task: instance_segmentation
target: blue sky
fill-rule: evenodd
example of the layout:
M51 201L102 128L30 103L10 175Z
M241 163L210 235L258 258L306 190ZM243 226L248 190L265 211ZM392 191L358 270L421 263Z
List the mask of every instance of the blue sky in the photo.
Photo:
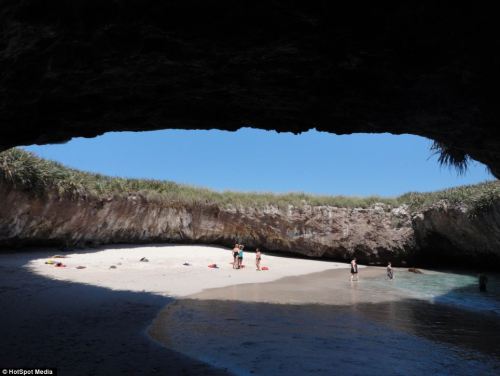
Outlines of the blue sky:
M67 166L113 176L134 177L168 180L221 190L276 192L306 192L316 194L337 194L361 196L375 194L385 196L394 196L410 191L429 191L493 179L482 164L473 161L465 175L459 176L454 169L439 166L437 159L429 150L431 140L411 135L370 134L336 135L312 131L299 135L272 132L245 128L237 132L171 130L148 132L114 132L92 139L77 138L65 144L25 147L39 156L61 162Z

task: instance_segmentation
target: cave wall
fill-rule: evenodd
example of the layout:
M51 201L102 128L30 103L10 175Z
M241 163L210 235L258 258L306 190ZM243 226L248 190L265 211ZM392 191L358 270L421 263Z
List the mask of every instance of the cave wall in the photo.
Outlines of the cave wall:
M272 206L257 208L191 204L149 200L139 195L98 199L90 197L65 197L53 192L42 195L35 195L31 192L13 189L7 185L0 185L0 247L19 247L31 245L41 245L77 247L116 243L190 243L217 244L231 247L236 242L244 243L249 248L261 247L267 251L291 253L306 256L347 260L354 255L364 262L381 263L389 258L399 261L409 257L415 242L409 212L404 208L390 208L382 203L366 209L355 209L320 206L289 207L285 209Z
M500 267L500 199L490 206L471 212L465 205L450 205L444 201L413 216L413 227L415 231L416 241L420 249L416 259L420 264L439 265L443 267L460 265L469 267L478 266Z
M181 243L216 244L230 247L238 241L250 248L260 247L267 251L346 261L355 255L361 263L383 264L390 260L396 265L473 266L500 268L500 201L472 215L468 207L451 205L444 200L422 211L413 212L405 205L398 207L376 204L366 208L342 208L327 206L309 206L280 208L273 205L257 208L180 203L147 199L138 193L125 196L111 196L99 199L88 196L67 197L53 191L40 195L13 188L7 184L0 184L0 248L33 246L81 247L117 243Z
M500 48L497 14L489 4L411 1L389 4L348 2L340 6L337 2L301 0L285 1L117 0L0 0L0 124L0 150L18 145L63 142L77 136L92 137L110 131L166 129L170 128L235 130L243 126L281 131L300 132L313 128L338 134L389 132L395 134L408 133L428 137L444 144L457 155L467 155L488 165L495 176L500 177L500 148L498 95Z

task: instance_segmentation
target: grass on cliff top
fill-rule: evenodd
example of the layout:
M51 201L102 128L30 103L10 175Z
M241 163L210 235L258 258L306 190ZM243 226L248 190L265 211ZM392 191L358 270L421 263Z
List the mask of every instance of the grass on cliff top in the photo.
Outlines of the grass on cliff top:
M42 159L29 152L14 148L0 154L0 180L17 188L39 194L54 191L63 196L76 198L89 196L98 198L125 197L131 194L137 194L150 201L159 202L176 202L194 204L217 204L225 207L229 206L258 207L274 205L284 209L288 206L319 205L365 208L379 202L393 206L407 204L414 209L425 207L444 199L453 204L464 204L474 208L485 208L500 197L500 185L498 181L466 186L428 193L409 193L393 198L384 198L376 196L362 197L336 196L320 196L297 193L282 194L262 193L217 192L208 189L179 184L168 181L117 178L84 172L66 167L59 163Z

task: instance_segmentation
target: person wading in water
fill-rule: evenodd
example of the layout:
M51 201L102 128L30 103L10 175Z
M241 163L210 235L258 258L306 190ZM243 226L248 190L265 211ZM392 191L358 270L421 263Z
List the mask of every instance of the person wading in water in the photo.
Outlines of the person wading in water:
M482 292L486 292L487 290L487 285L488 279L486 275L482 274L480 274L479 277L479 290Z
M355 280L358 281L358 266L356 260L356 258L352 258L354 259L351 262L351 281L354 281L354 276L355 277L357 278Z
M388 262L387 269L387 278L391 280L393 279L393 271L392 267L391 262Z

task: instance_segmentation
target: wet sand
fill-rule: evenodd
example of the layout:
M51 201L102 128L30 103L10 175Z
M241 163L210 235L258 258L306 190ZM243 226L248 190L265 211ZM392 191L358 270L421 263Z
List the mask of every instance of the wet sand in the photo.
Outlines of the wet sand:
M264 256L265 264L272 266L268 272L258 272L251 268L233 270L228 259L230 251L207 247L128 247L116 246L77 252L62 260L68 267L60 269L44 263L55 251L4 253L0 255L0 301L2 305L0 365L10 367L58 367L60 375L104 375L123 374L146 375L169 374L178 375L267 374L331 374L336 367L352 374L365 374L375 368L385 374L417 374L459 364L456 375L471 369L485 375L497 372L500 354L494 351L500 326L497 318L466 313L426 302L409 300L409 295L396 289L386 292L393 281L385 280L385 269L377 267L360 268L359 282L350 282L349 265L318 261ZM207 268L207 262L218 262L222 267L215 270ZM297 367L292 367L305 353L309 357ZM149 257L149 264L137 261L142 256ZM396 281L405 271L396 269ZM75 269L83 262L87 269ZM181 265L185 261L192 263L188 268ZM380 364L380 359L386 359L388 364ZM408 364L415 369L403 369ZM221 360L220 354L228 356Z
M455 300L459 305L439 304L417 291L397 288L409 282L431 291L432 284L437 283L438 289L461 276L423 270L426 275L418 275L396 268L394 281L385 279L385 268L369 267L360 271L360 281L350 283L347 270L333 270L302 276L284 278L270 283L250 284L211 289L175 301L159 313L149 330L150 335L166 346L218 367L223 367L238 375L320 375L343 374L371 375L375 374L396 375L442 374L465 375L497 375L500 370L500 350L497 345L500 322L498 314L488 310L470 311L463 301L462 287L439 296L436 301ZM474 289L465 288L474 299L490 299L491 308L496 308L498 300L494 295L486 297Z
M350 281L350 269L331 270L300 276L287 277L267 283L254 283L208 289L186 297L178 302L193 301L206 301L227 302L264 303L290 305L321 304L330 305L352 305L362 303L377 303L387 301L403 300L404 296L399 297L392 295L374 294L372 290L362 286L370 283L370 279L385 276L385 268L379 267L366 267L361 269L357 281ZM148 331L149 335L160 343L170 344L169 333L171 311L176 309L178 305L174 303L167 306L159 313L152 323Z
M386 275L385 267L368 267L360 269L357 281L350 282L350 269L329 270L300 276L287 277L271 282L255 284L245 284L220 288L207 289L199 293L190 295L189 299L206 300L217 300L222 301L226 300L248 302L272 303L279 304L319 304L342 305L358 303L376 303L384 301L403 299L403 296L380 294L375 293L367 286L372 278L380 278Z

